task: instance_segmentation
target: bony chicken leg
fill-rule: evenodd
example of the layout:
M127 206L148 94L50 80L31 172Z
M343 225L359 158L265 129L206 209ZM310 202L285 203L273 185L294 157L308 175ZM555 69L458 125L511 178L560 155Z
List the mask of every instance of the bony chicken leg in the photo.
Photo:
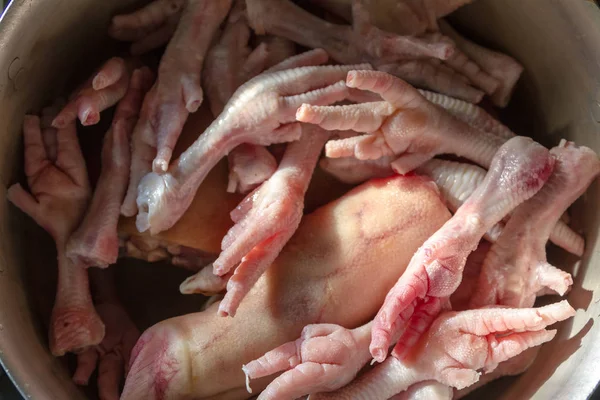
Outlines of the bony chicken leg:
M328 132L318 127L302 124L300 139L287 145L286 151L278 169L265 183L247 196L231 214L234 225L223 239L221 253L213 265L215 274L222 276L235 269L227 285L227 293L219 307L219 313L224 316L233 316L242 300L277 256L299 226L303 214L304 198L319 156L324 145L329 136Z
M295 341L286 343L268 352L261 357L243 366L243 371L249 379L256 379L285 371L272 381L258 397L259 400L282 399L294 400L304 395L331 391L339 389L352 381L358 373L370 360L369 346L371 322L358 328L351 330L332 324L323 324L309 325L303 329L301 337ZM251 392L249 381L247 389Z
M261 277L241 304L235 318L220 318L217 304L202 313L186 315L161 322L144 333L136 346L122 399L194 398L201 399L222 396L231 399L245 399L249 397L241 367L281 344L297 339L306 325L326 323L352 328L364 324L370 320L383 300L385 293L402 273L412 254L424 240L450 217L435 188L427 178L413 176L373 181L354 189L344 196L304 217L296 233L275 261ZM259 391L267 385L272 378L253 380L253 389ZM361 293L360 296L341 296L349 293Z
M91 270L90 275L95 307L106 326L106 333L101 343L79 354L77 358L77 368L73 376L73 381L79 385L87 385L93 372L98 368L98 378L97 378L99 397L104 400L119 400L119 387L128 369L131 352L140 335L139 331L120 302L116 291L114 269L107 270Z
M133 72L128 90L124 97L117 106L111 127L105 136L102 152L102 169L92 200L82 223L70 238L67 247L67 256L79 264L90 267L95 266L104 268L117 262L119 246L119 240L117 234L117 227L122 200L126 189L129 176L130 147L129 142L145 94L152 84L152 73L148 68L144 67Z
M402 360L391 357L341 390L333 393L314 395L315 400L333 399L374 400L386 400L390 397L407 389L411 386L422 381L435 380L443 384L459 389L475 384L480 378L480 370L491 372L501 363L518 355L530 348L538 346L553 339L557 331L545 329L550 325L567 319L575 315L575 311L566 300L545 307L520 309L506 308L481 309L458 312L448 312L439 316L408 356Z
M552 173L554 158L547 149L530 139L522 137L515 137L502 146L495 156L484 181L446 224L426 241L414 255L407 270L389 293L374 322L370 349L373 356L379 362L385 360L392 336L397 332L405 331L394 349L394 355L399 357L418 340L420 335L432 321L442 308L447 306L449 297L459 286L467 257L475 249L486 232L522 202L532 197L544 184Z
M495 153L506 140L493 134L475 129L427 100L414 88L405 82L386 73L374 71L350 71L346 83L348 87L371 91L381 95L385 101L343 106L325 107L303 105L299 108L296 116L298 121L317 124L325 129L332 130L354 130L366 133L365 135L332 141L326 145L326 155L333 158L354 156L359 159L375 159L385 156L398 156L390 165L397 172L403 174L415 169L438 154L454 154L465 157L485 167L489 167Z
M344 99L347 95L347 88L342 80L348 71L357 66L314 66L323 63L327 60L327 55L321 50L315 50L292 58L281 63L276 71L262 74L251 80L239 88L228 103L225 110L207 129L176 161L167 173L161 174L151 173L145 176L139 185L137 203L139 211L137 218L137 226L140 231L149 230L153 234L166 230L175 224L189 206L197 189L208 173L224 155L240 144L245 143L264 145L294 141L299 138L301 133L300 126L295 120L295 111L303 103L309 103L325 105ZM367 64L359 68L370 68Z
M136 211L135 200L140 179L149 171L165 172L169 165L173 150L189 114L197 111L203 100L203 93L201 87L201 72L205 56L216 32L231 7L231 0L191 0L187 2L177 29L161 60L157 80L145 98L139 120L135 127L132 142L132 158L129 187L122 208L122 215L133 216Z
M36 116L26 116L24 123L25 159L25 171L31 195L17 183L8 189L8 199L32 218L51 235L55 242L58 255L58 283L55 302L51 317L49 338L51 353L56 356L61 356L68 352L77 352L99 343L104 338L105 328L93 305L90 293L87 272L82 265L73 262L65 255L68 238L83 218L91 193L86 167L77 138L75 122L71 121L67 126L56 131L56 158L50 158L45 146L40 128L40 119Z
M594 151L586 147L577 147L573 143L563 141L561 145L552 149L551 153L556 159L554 171L545 186L532 198L518 207L510 218L499 238L489 252L484 263L475 295L470 306L477 307L492 305L503 305L513 307L528 307L533 305L538 292L546 288L563 296L573 282L569 274L549 264L546 258L546 243L560 217L573 202L581 196L600 172L600 161Z

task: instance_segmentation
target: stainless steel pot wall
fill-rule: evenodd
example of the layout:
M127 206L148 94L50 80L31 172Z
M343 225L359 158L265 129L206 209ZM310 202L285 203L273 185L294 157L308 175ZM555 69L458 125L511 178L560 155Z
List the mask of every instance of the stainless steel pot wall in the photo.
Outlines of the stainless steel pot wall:
M22 164L21 129L24 113L40 108L62 90L85 65L103 57L96 49L105 49L104 34L110 15L137 2L133 0L83 0L73 1L51 0L15 0L0 23L0 177L3 187L0 197L0 360L27 399L79 399L85 396L72 384L64 366L49 355L46 337L39 308L51 306L50 297L39 303L37 294L31 291L31 271L41 280L45 271L54 269L52 245L45 235L5 200L6 188L19 177ZM455 18L467 32L496 48L506 51L525 64L526 72L507 115L520 134L531 134L550 146L563 137L600 151L600 12L593 3L583 0L479 0L458 13ZM585 399L592 393L600 378L600 324L592 320L600 315L600 185L596 182L574 209L573 221L586 232L587 250L582 261L574 264L575 286L567 298L579 311L574 320L562 325L557 340L544 346L534 365L522 377L502 383L502 396L508 398Z

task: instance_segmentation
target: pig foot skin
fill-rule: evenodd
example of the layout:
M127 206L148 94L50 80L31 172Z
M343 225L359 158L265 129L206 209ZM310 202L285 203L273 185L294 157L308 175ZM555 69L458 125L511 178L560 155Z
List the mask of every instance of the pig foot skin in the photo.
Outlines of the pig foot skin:
M524 69L517 61L506 55L487 49L468 40L454 30L450 24L443 20L440 25L441 31L455 42L458 48L463 52L480 67L491 76L500 84L493 94L491 94L491 99L495 106L504 107L508 105L516 84L520 77Z
M471 304L474 308L490 305L503 305L513 307L528 307L533 305L538 292L548 289L561 295L565 294L573 282L571 275L547 263L545 245L554 227L568 207L581 196L600 172L600 161L594 151L586 147L577 147L572 143L563 141L560 146L554 148L550 151L556 160L553 174L543 188L532 198L518 207L510 218L499 238L491 249L484 263L476 293Z
M248 379L255 379L285 371L272 382L267 387L258 397L259 400L282 399L296 399L304 395L331 391L339 389L352 381L358 373L370 360L370 356L368 347L370 338L371 322L357 329L349 330L340 326L329 324L309 325L303 329L301 337L295 341L286 343L243 366L242 368ZM252 392L248 383L248 391Z
M357 66L313 66L323 63L327 60L327 55L321 50L314 50L289 59L275 67L275 72L268 72L260 75L240 87L228 103L226 109L207 129L179 158L170 169L168 173L162 174L151 173L145 176L139 185L137 203L139 210L137 221L138 230L142 232L148 230L153 234L166 230L175 224L191 204L197 189L208 173L224 155L240 144L247 143L263 146L297 140L301 133L300 124L296 123L294 117L296 109L304 103L327 105L347 97L347 89L342 80L349 70ZM360 68L368 69L369 65L361 65Z
M116 109L112 126L105 136L102 152L102 170L90 206L82 223L71 237L67 246L67 256L88 267L94 266L105 267L117 261L119 244L117 232L117 226L120 213L120 207L126 189L129 176L129 139L138 116L144 94L152 83L152 73L147 67L133 71L131 83L125 96L119 103Z
M79 385L87 385L92 374L97 366L98 370L98 389L100 399L113 400L119 400L119 387L127 372L131 351L141 334L119 301L114 282L113 270L95 270L90 272L96 310L106 325L106 334L100 344L78 355L77 368L73 376L73 381Z
M113 38L122 41L133 42L131 46L131 53L135 55L139 55L164 45L169 41L176 29L186 0L154 0L145 6L131 13L114 16L108 30L108 34Z
M526 137L514 137L499 149L483 182L442 228L428 239L414 255L405 273L388 294L384 303L374 321L370 350L375 360L382 362L386 357L391 338L396 332L405 331L394 349L394 356L399 357L417 341L420 335L424 331L447 302L449 297L459 286L467 257L475 249L486 232L522 202L532 197L544 184L552 173L554 158L544 147Z
M408 357L403 360L391 357L344 388L334 393L315 395L314 400L328 399L385 400L419 382L433 380L460 390L478 382L481 374L479 370L490 373L501 363L519 355L530 348L536 347L555 338L556 330L546 330L547 326L574 316L576 311L565 300L545 307L518 309L482 309L459 312L448 312L439 316Z
M227 285L227 293L219 308L219 313L224 316L234 316L239 304L262 274L274 260L296 230L302 217L304 205L304 197L321 151L330 134L326 130L310 125L302 125L302 137L298 141L288 144L279 168L269 179L254 192L248 195L230 215L235 223L222 241L222 252L214 264L214 274L222 276L236 268Z
M131 170L128 191L121 211L124 216L133 216L136 211L135 200L140 179L151 170L162 173L166 172L170 162L173 150L189 114L198 110L203 100L203 93L200 86L202 65L214 35L231 7L231 0L198 0L189 3L183 12L180 23L161 60L157 80L145 98L139 120L135 127L133 137Z
M392 284L402 273L414 251L450 217L431 181L423 177L411 176L372 181L354 189L344 196L304 217L297 231L273 263L261 277L241 304L235 318L223 318L218 315L218 305L214 304L204 312L182 316L161 322L145 332L136 345L122 399L199 398L248 399L242 367L282 344L298 339L304 327L313 324L334 324L352 329L363 325L373 317ZM252 381L252 388L259 393L275 377L271 376ZM351 296L339 302L340 293L363 293L365 296ZM187 371L194 371L193 378ZM374 267L379 272L373 275Z
M455 212L471 195L484 179L486 174L486 170L474 165L444 160L435 159L426 163L417 169L417 172L431 177L438 186L443 196L446 200L450 211ZM580 257L583 256L584 248L584 241L583 237L574 231L562 220L557 221L553 228L549 238L551 242L569 252ZM504 228L504 223L500 222L488 231L485 238L495 243Z
M101 342L105 332L104 326L93 305L89 288L87 271L83 267L70 261L65 255L65 249L68 238L81 221L90 197L90 189L85 162L78 142L75 122L71 121L65 128L47 131L56 135L53 141L56 145L56 159L50 158L43 140L39 117L26 115L24 123L25 161L25 171L31 195L19 183L10 187L7 196L10 201L33 219L54 238L58 255L58 283L55 302L51 317L49 337L52 355L61 356L68 352L80 351Z
M331 141L326 145L326 155L333 158L353 156L362 160L377 159L383 156L397 156L391 165L395 172L404 174L413 170L438 154L453 154L464 157L484 167L489 167L493 157L505 140L487 132L482 132L455 118L444 110L427 101L416 89L399 79L385 73L373 71L350 71L346 83L348 87L371 91L381 95L385 101L343 106L330 107L303 105L298 110L296 116L298 121L316 124L327 130L355 130L366 135Z
M126 93L129 83L129 76L128 67L126 61L121 58L116 57L108 60L91 79L84 83L80 89L75 93L69 101L52 122L52 126L56 128L65 128L78 118L83 126L87 126L97 124L100 119L100 113L116 104Z

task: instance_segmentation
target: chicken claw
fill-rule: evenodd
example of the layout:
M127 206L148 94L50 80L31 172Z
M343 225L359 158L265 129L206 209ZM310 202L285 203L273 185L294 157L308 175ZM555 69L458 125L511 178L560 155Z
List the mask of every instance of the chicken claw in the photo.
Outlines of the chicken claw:
M520 309L502 308L481 309L458 312L447 312L438 317L408 357L402 360L391 357L341 390L328 394L314 395L314 400L333 399L355 399L386 400L420 382L433 380L460 390L479 381L481 372L491 372L502 362L517 356L530 348L538 346L553 339L557 330L546 330L547 326L567 319L575 315L575 311L566 300L545 307Z
M116 104L125 94L129 83L129 74L126 62L121 58L115 57L108 60L91 79L84 83L82 86L55 118L51 124L56 128L65 128L72 122L79 118L81 124L85 126L97 124L100 119L100 113Z
M229 231L222 241L222 252L213 265L215 274L221 276L227 274L235 267L235 271L227 283L227 293L219 307L219 314L223 316L233 316L242 300L263 273L275 259L299 226L303 214L304 198L320 153L329 134L320 128L309 126L303 126L301 139L289 144L278 169L269 179L253 192L249 194L231 214L232 219L236 224Z
M134 130L132 141L132 160L129 186L122 208L123 216L133 216L136 211L135 199L140 179L148 172L164 173L168 168L172 156L172 152L189 114L198 110L203 100L203 92L201 86L201 73L204 59L217 29L226 16L231 6L231 0L197 0L188 3L178 27L161 60L157 80L145 98L139 120Z
M77 368L73 376L73 381L79 385L87 385L91 375L98 365L98 384L99 398L105 400L119 400L119 387L127 371L132 350L140 336L140 332L132 321L128 314L119 301L113 283L108 280L113 277L104 275L113 271L94 270L91 279L95 292L96 308L106 327L106 335L100 344L78 355Z
M56 134L56 159L52 160L49 156L43 140L40 125L40 119L36 116L26 116L24 123L25 157L25 171L31 195L18 183L8 189L8 199L48 232L54 239L58 255L58 284L55 302L51 317L49 337L52 355L61 356L70 351L80 351L100 342L105 332L103 323L94 309L90 293L87 272L83 267L70 261L65 254L67 240L82 219L90 197L90 189L85 162L77 138L76 125L73 120L64 128L47 132Z
M317 124L327 130L354 130L367 133L366 135L328 142L326 149L326 156L335 158L353 156L359 159L374 159L395 154L398 158L390 164L397 173L404 174L418 167L436 155L449 153L465 157L485 167L489 167L495 153L506 140L488 132L479 131L461 120L457 119L441 108L427 101L416 89L399 79L385 73L374 71L350 71L347 77L347 87L371 91L380 95L386 101L342 106L325 107L302 105L297 112L297 121Z
M148 51L166 44L175 31L180 18L182 10L186 2L185 0L155 0L145 6L129 14L118 15L113 17L108 32L112 38L123 41L132 41L131 53L135 55L143 54Z
M544 184L552 172L554 159L546 149L529 138L515 137L502 146L496 155L483 182L448 222L426 241L414 255L405 272L388 294L384 303L374 321L370 350L374 358L380 362L384 360L393 335L397 332L405 331L394 349L394 355L399 357L418 340L420 335L434 319L441 309L447 305L449 297L459 286L467 257L475 249L486 232L522 202L532 197Z
M247 387L250 393L249 379L256 379L283 371L258 397L259 400L282 399L294 400L304 395L336 390L351 382L362 368L369 362L370 356L368 349L368 345L371 322L359 328L351 330L332 324L323 324L309 325L304 328L300 338L295 341L286 343L270 351L263 356L246 364L242 368L248 379Z
M485 260L474 297L471 302L471 307L480 307L490 305L501 305L513 307L529 307L533 305L539 292L546 289L564 295L573 282L570 274L549 264L546 257L546 244L555 226L560 220L561 216L574 201L581 196L600 172L600 161L594 151L586 147L577 147L572 143L563 141L561 145L552 149L551 153L556 159L554 172L540 192L517 208L511 217Z
M277 66L251 80L239 88L228 103L224 111L190 147L177 159L166 174L149 173L139 184L137 202L138 209L137 224L138 230L143 231L149 230L153 234L163 231L174 225L189 206L198 187L212 168L221 158L234 148L244 142L263 146L297 140L302 130L294 117L297 108L303 103L328 104L344 99L347 95L347 88L341 79L355 66L313 66L323 63L327 60L327 55L321 50L315 50L288 59ZM361 65L360 68L369 69L370 65Z

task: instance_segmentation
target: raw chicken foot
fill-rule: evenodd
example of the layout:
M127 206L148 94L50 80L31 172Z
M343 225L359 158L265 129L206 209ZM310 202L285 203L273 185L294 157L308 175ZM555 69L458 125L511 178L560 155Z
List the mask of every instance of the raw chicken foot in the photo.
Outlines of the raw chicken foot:
M476 293L471 303L472 308L498 304L513 307L529 307L533 305L537 294L546 288L563 296L573 282L570 274L551 265L547 262L545 246L553 228L570 205L585 192L587 188L600 172L600 161L594 151L586 147L576 147L573 143L563 141L561 145L552 149L551 153L556 159L554 171L548 181L538 194L518 207L510 218L499 238L489 252L484 263Z
M115 57L108 60L99 70L94 76L87 81L72 95L67 104L55 118L51 124L56 128L65 128L79 117L81 124L85 126L97 124L100 119L100 113L116 104L125 94L129 84L129 75L127 62L120 57Z
M231 214L234 225L222 240L222 252L213 265L215 274L221 276L228 274L235 266L235 271L227 284L227 293L219 307L219 314L223 316L234 316L239 304L268 267L275 259L298 227L303 214L304 197L318 159L329 133L321 128L309 125L301 125L302 135L300 139L287 145L286 151L278 169L266 182L253 192L249 194Z
M121 211L124 216L134 216L137 210L135 202L138 184L143 176L151 170L162 173L167 171L171 158L173 149L189 114L197 111L203 100L203 93L200 86L202 65L214 35L231 7L231 0L190 0L184 10L180 23L161 60L157 81L145 98L139 120L134 130L132 141L132 157L129 186Z
M350 71L347 76L347 87L371 91L380 95L386 101L343 106L324 107L308 105L304 105L296 112L298 121L314 123L327 130L353 130L366 133L366 135L331 141L326 145L326 155L333 158L354 156L360 160L377 159L383 156L400 156L390 164L397 173L403 174L411 171L438 154L453 154L464 157L488 168L495 153L506 140L487 132L480 131L454 117L441 108L429 102L414 88L401 80L383 72L369 71Z
M73 376L73 381L79 385L87 385L93 371L98 367L98 384L99 398L103 400L119 400L119 386L128 369L131 352L140 335L140 333L119 301L114 284L114 277L113 270L101 271L95 270L90 272L93 292L96 309L106 326L106 335L100 344L78 355L77 362L77 368Z
M476 248L484 234L517 206L534 195L543 185L552 173L554 159L546 149L529 138L515 136L499 149L483 182L445 225L427 240L415 254L405 272L389 293L374 322L370 349L373 356L379 362L385 360L392 336L397 332L404 331L403 335L394 349L394 356L399 357L417 341L422 332L426 329L442 308L447 306L449 297L459 286L467 257Z
M208 173L221 158L234 148L243 143L250 143L263 146L297 140L300 135L300 125L295 122L294 113L302 103L329 104L344 99L347 95L347 88L341 79L355 66L313 66L324 63L328 58L323 50L314 50L289 59L276 66L275 72L269 71L256 77L239 88L228 103L225 110L207 129L179 158L170 169L168 173L162 174L151 173L145 176L139 185L137 203L139 210L137 218L137 226L140 231L149 230L152 235L165 230L175 224L189 206L197 189ZM362 65L358 67L368 69L370 65Z
M51 353L56 356L61 356L70 351L77 352L99 343L104 336L105 328L93 305L89 289L88 274L84 268L68 259L65 254L66 243L71 233L79 224L85 212L90 196L90 190L85 163L78 143L75 122L71 121L66 128L56 130L56 159L50 159L44 144L40 128L40 119L36 116L26 116L24 122L25 160L25 171L31 194L24 190L19 183L9 187L7 198L15 205L32 218L54 238L58 255L58 284L55 302L51 317L49 338Z
M145 67L134 71L131 80L127 93L117 106L111 127L105 136L102 152L102 170L90 205L82 223L70 239L67 246L67 256L79 264L90 267L94 266L103 267L116 263L118 256L119 242L117 232L117 226L120 213L120 208L127 185L129 174L130 149L129 140L138 116L144 95L151 85L153 80L152 71Z
M108 32L109 36L117 40L133 42L131 46L131 53L135 55L139 55L166 44L172 36L176 29L186 0L155 0L132 13L119 15L113 17Z
M362 400L384 400L407 389L412 385L422 381L435 380L443 384L460 389L473 385L480 379L480 370L491 372L501 363L518 355L530 348L538 346L553 339L557 330L547 330L546 327L574 316L576 311L565 300L545 307L519 309L503 308L481 309L458 312L448 312L439 316L411 353L403 360L391 357L341 390L333 393L311 396L311 400L319 400L328 398Z

